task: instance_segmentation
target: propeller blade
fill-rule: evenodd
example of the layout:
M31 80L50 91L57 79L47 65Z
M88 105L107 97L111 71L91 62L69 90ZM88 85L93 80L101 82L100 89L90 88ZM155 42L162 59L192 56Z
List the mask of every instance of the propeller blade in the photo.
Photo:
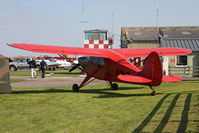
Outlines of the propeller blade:
M70 72L71 72L80 66L80 64L77 64L73 66L69 71Z

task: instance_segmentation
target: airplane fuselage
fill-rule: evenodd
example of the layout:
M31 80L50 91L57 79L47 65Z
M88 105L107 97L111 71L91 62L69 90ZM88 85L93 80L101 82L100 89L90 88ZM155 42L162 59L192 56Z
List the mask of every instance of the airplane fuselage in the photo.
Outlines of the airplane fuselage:
M133 66L128 60L122 61L125 62L126 66L121 65L121 64L107 58L99 57L80 57L78 60L81 65L86 73L97 79L116 82L122 82L116 77L120 74L127 75L135 75L139 72L137 72L129 68ZM125 67L128 65L129 65L129 67Z

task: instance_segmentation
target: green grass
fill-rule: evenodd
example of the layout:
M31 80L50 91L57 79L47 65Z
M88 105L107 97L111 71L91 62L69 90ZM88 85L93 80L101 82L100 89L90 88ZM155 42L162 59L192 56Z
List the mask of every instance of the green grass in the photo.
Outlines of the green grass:
M30 76L30 71L10 71L10 76Z
M66 77L70 76L71 77L76 77L80 75L80 72L74 72L60 71L46 71L46 74L53 73L51 76L57 76L61 77L66 76ZM30 76L30 71L11 71L10 74L10 76ZM41 76L41 71L37 71L37 76Z
M119 90L110 90L107 85L87 86L81 89L79 93L75 93L71 91L71 87L59 88L53 88L23 89L13 89L13 94L4 94L0 95L0 132L11 133L15 132L18 133L35 133L39 132L44 133L52 133L56 132L61 133L120 133L143 132L177 132L175 131L184 132L197 132L199 123L199 81L182 81L184 82L172 83L165 83L155 89L159 93L155 96L150 95L151 91L148 87L136 85L123 84L119 84L120 88Z
M30 71L26 70L28 71L23 70L25 71L10 71L10 76L30 76L31 75ZM39 71L37 71L37 75L40 76L41 76L41 72Z
M10 82L13 83L25 81L24 79L10 79Z
M54 72L50 72L54 74L50 75L52 76L65 77L65 76L76 77L80 75L80 72L61 72L57 71L59 72L56 71Z

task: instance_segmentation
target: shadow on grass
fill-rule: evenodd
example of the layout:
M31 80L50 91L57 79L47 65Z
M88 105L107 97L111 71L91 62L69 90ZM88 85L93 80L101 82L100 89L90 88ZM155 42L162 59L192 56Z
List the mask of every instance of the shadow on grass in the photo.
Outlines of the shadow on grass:
M173 111L173 110L176 106L177 101L182 93L177 93L179 94L175 94L175 96L171 102L171 103L164 115L163 119L158 121L160 122L159 124L156 128L154 132L154 133L158 133L163 131L164 127L166 126L169 121L169 117L170 118ZM180 123L178 127L178 128L177 132L181 133L186 131L187 125L189 120L188 119L188 113L190 108L191 98L192 94L188 93L184 105L184 110L182 111ZM142 130L146 127L153 117L157 112L161 106L168 97L168 96L172 94L166 94L157 104L154 108L149 114L143 121L132 133L142 132Z
M188 94L185 101L184 106L184 108L181 116L181 120L177 131L178 133L185 132L187 127L187 125L189 120L188 119L188 114L190 107L191 100L192 94Z
M141 132L144 128L150 121L156 113L161 106L165 100L170 94L166 94L157 104L151 112L143 121L132 133L136 133Z
M118 93L117 90L111 90L110 88L96 89L83 89L78 92L73 92L72 90L68 90L53 88L49 88L51 89L33 90L34 89L28 90L22 90L12 91L12 94L29 94L46 93L82 93L95 94L99 94L99 96L95 96L92 98L110 98L125 97L142 96L151 96L151 94L126 94ZM137 89L141 89L144 87L120 87L119 91L124 90L124 91L127 90ZM163 94L161 93L156 93L159 94Z
M24 90L20 91L22 90L12 91L12 94L30 94L45 93L61 93L72 92L72 89L71 91L69 90L58 89L50 88L52 89L48 89L42 90L44 89L40 90Z
M81 93L89 93L98 94L102 94L98 96L94 96L94 98L114 98L123 97L127 97L142 96L151 96L151 94L149 93L143 93L129 94L117 93L117 90L110 90L110 88L105 88L104 90L103 88L103 92L101 89L95 89L89 90L91 89L87 90L81 90L80 94ZM119 88L120 92L122 90L128 90L137 89L141 89L144 87L132 87L134 88L130 87L121 87ZM156 93L159 94L163 94L161 93Z
M168 122L172 112L176 104L178 99L179 99L180 94L177 94L172 101L165 114L164 115L164 116L161 121L157 128L155 129L154 133L157 133L162 132L162 131Z

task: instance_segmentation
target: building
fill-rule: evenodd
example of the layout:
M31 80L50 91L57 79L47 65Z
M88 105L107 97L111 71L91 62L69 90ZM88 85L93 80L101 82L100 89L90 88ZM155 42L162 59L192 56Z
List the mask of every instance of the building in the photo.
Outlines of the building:
M159 28L155 27L124 27L121 28L121 48L146 48L167 47L174 47L190 49L193 51L190 55L174 56L168 56L169 72L171 74L183 75L194 76L198 76L199 74L199 26L192 26L188 27L160 27Z
M121 48L150 48L159 47L158 40L158 35L159 35L157 31L157 27L122 27L121 30Z
M187 75L191 77L199 76L199 38L162 38L160 42L160 47L176 47L180 48L191 49L192 51L192 53L188 55L173 56L169 56L167 57L169 61L169 73L180 75Z
M106 30L85 30L84 33L84 48L98 48L102 49L105 48L109 48L108 33L108 31Z

